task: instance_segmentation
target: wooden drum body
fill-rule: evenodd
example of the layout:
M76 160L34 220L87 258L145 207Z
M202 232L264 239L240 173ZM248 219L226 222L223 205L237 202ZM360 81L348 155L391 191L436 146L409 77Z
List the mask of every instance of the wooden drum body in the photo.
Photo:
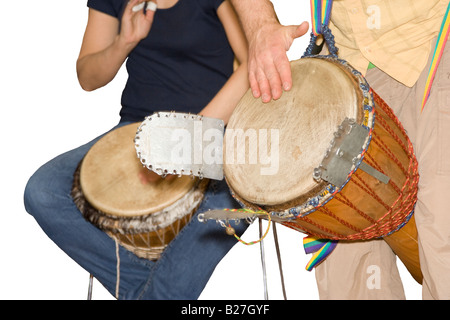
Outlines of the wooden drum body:
M239 130L248 138L247 143L240 143L236 153L246 154L244 163L228 157L224 162L224 172L229 186L235 198L245 207L255 210L262 209L269 212L286 226L305 233L326 239L350 241L374 239L384 237L418 282L422 279L418 257L417 234L413 215L414 207L417 198L418 176L417 164L412 145L400 123L391 110L369 86L363 76L344 61L329 57L317 56L291 62L294 87L291 91L283 93L280 99L266 104L252 97L250 91L245 95L235 110L228 124L225 136L225 149L236 143L232 136ZM276 133L277 139L268 139L269 131ZM273 170L277 162L277 170L265 171L270 161ZM259 148L250 148L255 143ZM262 161L250 161L257 158ZM263 152L259 149L265 145ZM266 131L265 135L257 134Z
M86 155L75 173L72 194L74 201L86 219L117 241L126 248L142 258L153 260L157 259L168 244L189 221L202 200L208 181L204 180L200 181L187 176L169 180L164 178L155 183L146 183L139 177L148 170L143 167L136 154L134 140L139 123L134 123L119 128L108 133L95 144Z

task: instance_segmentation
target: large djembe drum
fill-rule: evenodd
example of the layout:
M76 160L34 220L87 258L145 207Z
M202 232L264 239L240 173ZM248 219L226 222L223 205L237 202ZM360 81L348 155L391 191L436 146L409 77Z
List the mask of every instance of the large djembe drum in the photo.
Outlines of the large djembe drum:
M234 197L247 209L267 211L285 226L320 238L347 241L361 241L384 238L418 282L422 281L418 255L417 234L413 213L417 196L418 180L418 168L412 145L401 124L387 104L372 90L362 75L344 61L330 56L313 56L291 62L294 87L278 100L266 104L253 97L250 91L244 96L235 110L226 129L224 150L235 144L236 154L245 157L245 161L227 158L224 162L224 174ZM245 143L236 143L236 132L243 132L248 139ZM266 161L250 161L262 156L261 148L264 144L267 149ZM264 132L267 138L272 131L278 138L262 140L258 132ZM249 148L253 145L260 148Z

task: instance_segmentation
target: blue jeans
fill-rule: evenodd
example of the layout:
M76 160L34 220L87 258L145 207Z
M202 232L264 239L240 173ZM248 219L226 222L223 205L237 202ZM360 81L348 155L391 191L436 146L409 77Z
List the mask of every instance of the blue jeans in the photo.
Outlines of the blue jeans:
M86 221L72 200L71 193L74 172L77 166L89 149L100 137L84 145L61 155L42 166L30 179L26 187L24 198L26 210L33 216L47 235L65 252L80 265L99 280L111 294L116 295L116 243L109 236L92 224ZM119 251L120 262L119 299L197 299L210 277L216 266L236 242L236 238L226 235L223 228L215 222L200 223L195 215L165 250L159 260L153 261L142 259L120 246ZM211 181L197 214L212 209L237 208L239 204L231 197L225 181ZM240 236L248 226L243 222L236 226L236 231Z

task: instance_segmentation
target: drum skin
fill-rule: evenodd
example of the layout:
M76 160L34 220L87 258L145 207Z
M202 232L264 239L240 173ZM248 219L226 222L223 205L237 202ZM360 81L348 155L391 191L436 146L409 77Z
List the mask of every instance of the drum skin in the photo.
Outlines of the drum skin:
M275 179L273 174L261 175L261 169L267 166L259 163L251 164L251 158L258 158L260 154L252 155L249 147L245 149L245 163L241 164L237 159L225 158L224 173L234 191L241 197L253 203L268 205L274 205L278 210L283 202L286 208L292 207L291 202L300 202L299 196L317 193L324 188L325 184L318 184L312 177L311 173L323 157L337 126L347 117L358 117L357 103L361 98L359 92L355 90L355 81L342 71L338 65L328 63L326 67L320 59L309 59L311 63L302 63L307 60L302 59L292 65L292 74L294 86L289 92L284 92L280 99L266 104L254 99L250 92L244 95L231 117L225 135L225 151L231 138L231 134L241 129L253 139L248 141L248 145L260 145L257 140L265 129L276 129L279 133L279 164ZM304 75L320 73L324 76L320 89L326 90L328 94L317 94L320 90L314 82ZM318 109L318 105L324 106L323 110ZM243 152L238 149L236 153Z
M80 183L87 200L99 210L122 217L144 215L159 211L173 203L183 196L195 185L196 181L186 176L171 181L163 179L155 184L151 183L143 184L139 178L139 174L145 173L144 168L137 157L133 140L139 124L130 124L112 131L99 140L89 151L84 158L80 173Z
M317 56L291 62L294 88L283 94L281 99L266 103L253 98L250 91L241 99L230 120L225 135L225 149L235 142L227 136L238 130L259 132L272 129L278 130L279 139L277 148L270 144L275 142L267 139L267 150L278 151L278 171L271 175L263 175L261 169L267 167L267 163L248 161L258 156L254 149L247 147L253 143L262 143L254 139L243 142L246 162L241 164L231 158L224 158L224 172L232 194L244 207L254 210L262 209L281 219L283 224L291 228L320 238L347 241L363 241L383 237L403 262L418 283L422 281L418 254L417 233L413 213L417 198L418 178L417 162L412 145L400 123L389 107L369 86L362 76L344 61L333 58ZM349 178L343 186L335 186L325 181L316 181L313 177L313 172L320 164L337 128L345 118L354 119L369 132L368 144L361 147L360 160L390 178L387 184L362 170L357 163L349 174Z
M113 238L126 248L140 257L152 260L158 259L163 250L178 233L189 221L198 206L201 202L208 183L207 179L200 181L188 176L178 177L174 179L162 179L155 183L147 183L140 178L140 174L146 174L147 169L143 167L136 154L134 140L139 122L123 126L108 133L92 146L75 172L72 193L74 201L86 219Z

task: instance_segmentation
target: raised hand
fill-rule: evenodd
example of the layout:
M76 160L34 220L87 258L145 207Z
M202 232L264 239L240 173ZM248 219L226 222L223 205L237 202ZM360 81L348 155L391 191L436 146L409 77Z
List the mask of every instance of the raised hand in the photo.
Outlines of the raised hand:
M153 21L154 16L156 9L156 4L150 1L146 2L143 0L132 0L128 2L123 15L122 20L121 30L119 36L123 43L134 46L147 36L151 28ZM147 8L144 10L145 6Z

